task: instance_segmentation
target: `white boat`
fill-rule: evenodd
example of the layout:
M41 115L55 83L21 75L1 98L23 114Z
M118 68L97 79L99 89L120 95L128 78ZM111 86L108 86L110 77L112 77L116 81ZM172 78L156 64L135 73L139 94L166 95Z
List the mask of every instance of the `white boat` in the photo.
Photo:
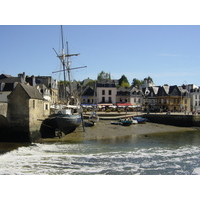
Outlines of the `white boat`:
M96 112L94 111L92 111L90 117L89 115L88 121L94 125L95 124L99 121L99 118Z
M131 118L126 118L124 119L123 119L118 120L122 123L127 124L125 123L129 124L127 123L133 124L137 124L138 122L138 121Z

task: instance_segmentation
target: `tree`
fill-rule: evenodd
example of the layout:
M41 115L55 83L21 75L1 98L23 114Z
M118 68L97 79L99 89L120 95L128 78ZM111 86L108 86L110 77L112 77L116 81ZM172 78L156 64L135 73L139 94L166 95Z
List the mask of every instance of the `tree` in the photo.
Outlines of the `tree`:
M139 87L142 83L143 82L137 79L135 77L132 82L132 86L137 87Z
M119 85L123 87L130 87L130 85L126 76L124 75L123 74L119 80Z
M107 79L111 80L110 73L107 73L103 71L102 71L98 74L97 79L98 81L105 80L103 79Z
M144 79L145 81L145 79L149 81L147 82L153 82L153 80L149 75L148 77Z
M128 88L130 87L130 84L127 82L122 81L124 82L121 83L121 87Z

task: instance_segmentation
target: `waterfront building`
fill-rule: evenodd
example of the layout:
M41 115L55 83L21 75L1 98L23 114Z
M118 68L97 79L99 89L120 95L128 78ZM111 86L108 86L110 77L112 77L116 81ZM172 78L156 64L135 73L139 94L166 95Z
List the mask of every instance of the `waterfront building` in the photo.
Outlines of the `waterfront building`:
M145 88L142 88L143 100L143 109L147 111L158 111L159 109L157 103L158 101L157 96L159 87L155 86L151 87Z
M130 104L130 88L119 87L118 89L117 87L116 101L117 105L123 105L121 104L128 105Z
M130 102L133 107L140 108L140 109L142 108L144 101L143 103L144 97L144 92L143 94L142 89L139 89L135 87L131 87L133 88L130 88Z
M191 111L194 113L200 113L200 89L198 88L194 88L196 89L191 89L190 92L191 106Z
M14 89L8 96L8 105L7 118L11 129L9 134L13 134L10 136L13 137L18 140L26 142L30 141L34 141L40 138L40 129L42 121L50 114L50 103L47 101L45 101L42 95L36 88L36 87L21 83L18 83L16 87Z
M50 76L34 76L36 85L37 85L41 88L40 89L38 88L42 93L44 98L49 100L51 103L52 104L56 104L58 101L58 84L57 80L54 79Z
M40 137L40 129L42 121L50 114L50 102L46 101L43 97L41 93L35 87L28 84L22 83L17 83L17 84L7 97L7 102L0 102L0 129L1 127L0 140L2 142L28 142L37 141Z
M56 80L49 76L36 76L36 77L32 75L31 77L25 75L25 72L21 73L19 73L17 77L14 77L10 75L5 74L1 74L0 77L0 102L8 102L7 97L14 89L17 85L19 83L28 84L28 85L36 87L38 90L43 96L43 98L54 104L57 102L58 102L58 85Z
M90 87L91 86L86 86L86 88L85 88L81 97L81 104L84 106L92 106L95 102L96 104L95 99L96 98L94 92L95 94L94 88Z
M116 100L117 88L114 81L113 80L105 79L104 80L98 81L96 86L97 94L97 103L102 105L103 106L111 106L115 104L116 104Z
M152 87L143 89L145 100L145 107L150 111L156 111L156 112L161 111L168 112L166 111L181 112L190 112L190 101L189 92L184 88L180 86L175 85L173 86L163 85L165 86Z
M21 74L18 74L18 77L14 77L10 75L2 74L0 76L0 102L6 102L6 103L8 102L7 97L14 89L18 83L26 83L25 78L25 73Z

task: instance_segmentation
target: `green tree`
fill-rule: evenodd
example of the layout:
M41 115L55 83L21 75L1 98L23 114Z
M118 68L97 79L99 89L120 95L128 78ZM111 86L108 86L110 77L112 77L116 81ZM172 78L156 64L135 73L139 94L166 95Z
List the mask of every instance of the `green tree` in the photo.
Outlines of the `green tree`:
M128 82L124 82L124 80L121 84L121 87L127 88L131 86L130 85Z
M132 82L132 86L137 87L139 87L142 83L144 81L140 81L139 79L134 78Z
M107 79L111 80L110 73L107 73L103 71L102 71L98 74L97 79L98 81L105 80L103 79Z
M123 87L131 87L130 86L130 85L126 76L124 75L123 74L119 80L119 85ZM124 85L125 86L123 86L123 85Z

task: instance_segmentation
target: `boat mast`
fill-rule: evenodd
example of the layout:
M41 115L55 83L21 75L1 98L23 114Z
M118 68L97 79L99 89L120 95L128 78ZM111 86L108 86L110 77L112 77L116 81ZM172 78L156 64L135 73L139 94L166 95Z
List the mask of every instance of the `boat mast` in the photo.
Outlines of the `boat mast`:
M63 71L64 79L64 98L67 99L66 84L66 70L68 74L69 87L70 99L72 96L71 79L70 78L70 70L82 68L86 68L87 66L80 67L70 68L70 64L69 57L73 56L77 56L81 54L69 54L68 46L68 42L66 42L67 50L67 54L65 54L64 49L63 32L63 28L61 24L61 30L62 46L62 51L61 55L58 55L58 54L54 48L53 49L57 55L57 56L60 60L62 64L63 68L63 70L56 71L52 72L54 73L61 72ZM67 67L66 65L67 62ZM67 57L67 61L66 59Z
M60 57L63 67L64 82L64 99L68 98L67 97L66 92L66 74L65 73L66 69L65 64L65 55L64 48L63 33L63 28L61 24L61 32L62 46L62 55L61 53L62 58Z
M67 50L67 70L68 76L69 84L70 98L72 95L71 83L70 72L70 66L69 55L70 57L69 52L68 45L68 41L66 42Z

